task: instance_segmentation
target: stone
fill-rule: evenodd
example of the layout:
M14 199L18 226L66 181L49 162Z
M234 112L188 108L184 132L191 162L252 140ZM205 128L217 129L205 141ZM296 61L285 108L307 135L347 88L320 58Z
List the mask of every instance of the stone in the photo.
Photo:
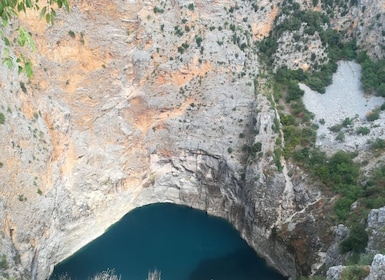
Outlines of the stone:
M345 268L345 266L340 265L338 266L333 266L328 269L326 276L326 280L339 280L341 279L341 275L343 272Z
M370 273L366 279L364 280L380 280L385 279L385 256L380 254L376 254L374 257L372 264L371 263Z
M381 207L383 208L376 209L372 209L368 215L367 230L369 238L367 248L370 251L374 253L378 253L379 248L384 248L385 244L385 231L384 233L385 225L385 207Z
M168 202L187 205L226 219L231 222L251 247L284 275L296 279L301 274L310 274L314 266L320 267L330 244L327 232L330 227L323 215L330 204L323 196L321 188L299 172L291 177L288 170L278 171L274 161L274 149L278 133L271 129L277 114L266 94L269 82L257 73L261 70L255 42L268 35L279 12L280 1L259 1L260 10L254 11L247 1L224 0L216 1L194 1L194 11L185 7L192 1L92 1L74 0L70 14L59 12L55 26L47 26L35 10L20 16L20 23L27 27L36 42L37 52L29 54L35 66L33 78L29 81L14 69L10 70L0 63L0 79L2 94L0 112L4 113L6 122L0 128L0 152L3 165L0 169L0 249L10 266L5 273L16 279L46 279L57 264L103 233L106 229L134 208L151 203ZM311 64L304 55L303 60L298 53L284 51L282 46L282 55L277 56L277 61L287 61L287 65L296 65L298 58L304 69ZM261 151L255 154L247 153L243 147L260 143ZM248 43L254 50L231 40L233 35L239 36L239 43ZM163 5L164 14L154 13L154 5ZM317 49L317 60L323 58L323 50ZM284 47L284 39L292 40L291 34L279 41ZM235 31L226 26L226 22L237 27ZM228 12L233 6L238 5L233 14ZM4 44L0 41L0 53L4 52ZM198 37L203 38L200 47L197 41ZM318 37L313 44L318 49ZM308 1L300 1L305 8ZM16 28L17 23L7 28Z

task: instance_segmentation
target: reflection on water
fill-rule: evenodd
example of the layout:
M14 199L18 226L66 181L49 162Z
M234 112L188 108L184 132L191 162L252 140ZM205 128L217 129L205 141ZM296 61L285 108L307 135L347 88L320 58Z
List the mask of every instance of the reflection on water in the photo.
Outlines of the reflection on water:
M104 270L113 269L124 280L145 280L149 270L156 269L161 270L162 280L203 280L207 279L236 280L265 280L281 280L285 278L265 266L264 261L257 257L255 253L231 226L225 220L209 216L205 212L172 204L154 204L133 210L120 221L109 229L106 233L89 244L70 258L57 266L54 271L55 276L66 273L74 279L84 280Z
M216 279L221 280L232 280L236 279L251 280L257 280L285 279L273 270L265 266L263 260L256 257L254 252L246 248L247 249L242 249L222 257L202 260L190 275L188 280L201 280L205 279L214 280Z

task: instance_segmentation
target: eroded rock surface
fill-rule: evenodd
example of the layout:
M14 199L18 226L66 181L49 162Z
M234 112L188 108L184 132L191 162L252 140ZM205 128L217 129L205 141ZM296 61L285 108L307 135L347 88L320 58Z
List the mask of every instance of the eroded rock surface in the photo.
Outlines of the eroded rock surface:
M157 202L170 202L188 205L228 219L255 250L284 275L294 279L301 273L308 274L314 272L324 263L325 253L331 240L325 232L329 227L324 216L324 209L330 207L330 202L324 198L318 185L310 182L306 175L289 176L286 165L281 173L275 166L273 151L278 134L272 129L276 114L266 96L260 93L257 76L259 69L256 41L269 34L278 12L280 1L261 1L257 10L247 1L92 1L74 1L70 15L59 14L54 26L48 26L32 12L20 20L29 28L37 46L37 52L31 55L35 65L34 76L29 82L0 64L0 81L2 85L1 111L5 116L5 123L0 126L1 181L0 214L0 251L6 258L8 266L7 274L18 279L46 279L55 265L101 234L134 207ZM296 58L285 54L286 60Z

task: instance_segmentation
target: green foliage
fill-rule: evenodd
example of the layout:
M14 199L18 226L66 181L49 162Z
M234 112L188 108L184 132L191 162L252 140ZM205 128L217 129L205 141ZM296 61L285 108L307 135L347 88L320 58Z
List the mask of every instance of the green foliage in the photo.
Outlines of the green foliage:
M3 254L0 260L0 269L4 269L4 270L8 268L8 264L7 262L5 254L4 256Z
M362 75L361 79L362 85L365 91L371 93L376 93L377 95L385 97L385 60L372 61L368 55L364 52L360 52L357 57L357 61L361 64L362 70Z
M359 168L358 164L354 163L353 160L354 154L341 151L336 152L330 159L328 164L329 172L330 177L328 179L334 184L356 184L358 179L359 173Z
M350 207L354 200L344 197L340 197L335 204L334 208L334 212L338 219L338 220L343 221L347 219L350 213Z
M261 60L265 62L268 65L272 65L273 61L273 55L276 51L278 47L278 45L277 38L276 38L269 36L260 41L258 44L259 49L261 54L260 55Z
M280 117L281 123L282 125L286 126L290 125L294 125L296 124L296 120L294 116L292 115L283 115Z
M337 124L333 126L328 128L330 129L329 130L336 133L341 131L343 127L343 125L341 124Z
M188 4L188 9L192 11L193 11L195 7L194 4L195 3L192 3Z
M200 38L199 36L195 38L196 43L198 47L201 47L201 44L203 40L201 36Z
M364 280L368 275L369 273L370 272L363 267L359 266L349 266L345 268L341 275L341 280Z
M341 251L344 253L351 251L358 253L363 252L364 252L366 246L368 241L368 235L365 229L365 225L364 225L360 223L355 223L357 224L354 224L350 231L349 236L341 242L340 247Z
M366 115L366 119L369 121L373 121L379 119L380 111L381 110L376 109L378 110L374 110L369 113Z
M367 127L361 127L357 128L356 132L357 134L368 135L370 133L370 129Z
M70 31L72 30L68 31L68 35L72 38L74 39L76 36L74 32L75 31Z
M163 13L164 11L165 10L157 6L156 5L153 9L154 13Z
M301 129L297 126L292 125L288 125L283 127L283 133L285 137L285 150L287 151L285 154L286 157L290 156L287 154L290 150L290 152L295 149L296 146L300 144L301 140Z
M179 37L182 37L184 33L180 27L178 26L174 26L175 34L176 35Z
M385 140L380 138L376 138L373 142L370 143L370 148L373 149L381 149L385 148Z
M274 150L274 161L276 166L279 172L280 171L281 173L283 166L282 168L281 161L281 156L282 152L281 149L278 148Z
M249 156L254 157L255 157L256 153L260 152L262 147L262 143L258 142L251 146L247 145L243 145L242 150L244 152L248 154Z
M300 10L298 4L292 1L283 3L281 14L285 15L285 19L274 27L269 37L267 37L259 43L260 59L268 65L273 65L273 58L278 46L278 40L284 31L293 32L296 37L296 42L302 38L295 32L300 29L302 23L307 23L303 33L311 35L318 33L327 52L329 61L326 65L315 65L313 71L305 73L301 70L302 72L300 77L290 74L288 76L287 69L283 71L277 70L278 82L284 82L281 78L287 81L291 80L302 81L312 89L321 93L325 93L325 89L332 81L332 75L337 69L337 60L346 59L351 60L356 57L357 48L355 40L343 41L341 34L338 31L330 29L324 29L324 24L329 24L329 18L325 15L319 12L310 10ZM283 73L287 76L282 77ZM282 17L278 16L277 19Z
M359 259L357 263L360 265L371 265L372 262L375 254L373 253L368 253L366 254L361 254Z
M69 4L68 0L53 0L47 1L46 6L41 8L38 4L38 0L5 0L0 2L0 12L3 28L7 27L9 22L14 18L17 17L20 12L26 13L28 9L40 10L40 17L46 19L47 23L53 24L56 16L56 10L52 7L56 5L59 9L63 7L67 11L69 11ZM16 62L19 72L19 73L24 72L29 79L32 75L32 62L22 54L17 57L16 59L11 55L10 48L14 48L17 45L23 47L28 46L31 50L35 51L35 44L29 32L22 26L15 31L17 31L16 35L12 38L7 37L4 33L2 29L0 29L0 39L3 40L6 46L3 53L2 62L10 68L14 67Z
M290 80L287 86L287 90L286 101L289 102L291 101L300 99L304 94L304 91L299 88L298 82L294 81L295 80Z
M340 131L336 137L336 140L340 142L344 142L345 140L345 136L344 132Z
M352 125L352 121L354 121L350 118L345 118L342 123L343 127L347 127L351 125Z
M307 79L307 84L311 89L316 91L320 93L325 93L325 85L323 81L319 78L315 76L313 77L309 77L311 78Z
M367 180L363 186L363 193L360 199L361 204L368 209L379 208L385 206L385 165L382 165L375 170L371 177ZM385 145L384 141L382 140L383 145Z
M2 113L0 113L0 124L4 124L5 122L5 115Z

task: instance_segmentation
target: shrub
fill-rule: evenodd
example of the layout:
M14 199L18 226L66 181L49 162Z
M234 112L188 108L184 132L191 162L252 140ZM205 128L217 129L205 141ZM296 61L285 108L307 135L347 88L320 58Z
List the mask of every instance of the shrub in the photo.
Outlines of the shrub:
M325 93L325 85L323 81L320 78L316 77L310 77L306 82L306 83L311 89L316 91L320 93Z
M27 93L27 89L25 85L25 82L24 84L21 80L20 83L20 87L24 93Z
M380 110L385 110L385 102L380 106Z
M76 35L75 35L74 31L70 31L72 30L68 31L68 35L72 38L75 38Z
M278 171L280 171L281 172L283 167L282 167L280 158L282 153L281 149L275 149L274 152L274 160L275 164L278 169Z
M345 135L341 130L336 137L336 140L340 142L344 142L345 140Z
M4 255L2 255L0 262L0 269L4 269L4 270L8 268L7 259L6 261L6 256Z
M366 92L376 92L377 95L381 96L385 96L385 60L379 60L375 62L370 59L368 55L364 52L357 54L357 61L361 64L362 68L362 75L361 80L363 87Z
M383 139L377 138L370 144L370 148L373 149L380 149L385 148L385 140Z
M373 121L379 119L380 110L379 112L379 110L375 110L370 112L366 115L366 119L369 121Z
M353 202L354 202L352 199L344 197L341 197L343 198L338 199L334 207L334 212L339 220L343 221L347 219L350 213L350 207Z
M341 280L364 280L368 275L369 273L370 272L363 267L359 266L349 266L345 268L341 275Z
M295 81L294 80L290 80L288 84L286 100L288 102L299 99L304 95L304 91L300 89L298 83Z
M368 135L370 133L370 129L366 127L359 127L356 131L357 134Z
M329 128L330 131L335 132L335 133L340 132L343 127L343 125L341 124L337 124Z
M343 127L347 127L351 125L353 120L350 118L345 118L342 123Z
M4 124L5 122L5 115L2 113L0 113L0 124Z
M155 6L153 10L155 14L156 13L162 13L165 11L163 9L158 7L159 6Z
M365 229L365 225L364 225L360 223L356 223L352 227L348 237L341 242L340 247L342 252L345 253L351 251L358 253L364 252L368 241L368 235Z
M203 40L202 37L196 37L195 40L198 47L201 47L201 44Z
M357 182L359 174L359 166L353 162L353 154L341 151L339 151L334 155L330 158L329 163L330 178L334 185L339 184L350 184L355 185Z

